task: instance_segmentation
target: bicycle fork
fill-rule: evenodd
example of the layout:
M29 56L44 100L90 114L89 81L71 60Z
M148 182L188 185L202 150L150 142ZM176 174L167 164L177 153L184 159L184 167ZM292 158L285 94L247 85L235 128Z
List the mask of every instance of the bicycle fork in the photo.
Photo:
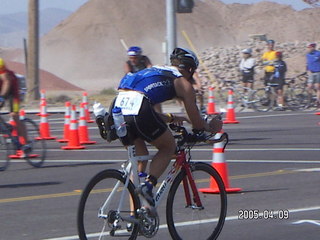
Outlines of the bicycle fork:
M185 195L186 203L186 208L199 209L204 209L200 198L199 193L196 186L195 182L192 175L190 163L187 163L183 166L186 172L186 177L184 177L183 182L184 191ZM192 192L193 196L193 202L196 204L192 204L190 190L191 187ZM190 186L190 188L189 189L189 184Z

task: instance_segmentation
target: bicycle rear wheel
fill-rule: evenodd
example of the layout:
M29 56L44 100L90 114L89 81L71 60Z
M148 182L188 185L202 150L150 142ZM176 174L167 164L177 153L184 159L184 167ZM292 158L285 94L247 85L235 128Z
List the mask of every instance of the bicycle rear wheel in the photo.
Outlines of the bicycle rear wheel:
M46 147L45 140L39 138L40 134L38 126L33 120L26 118L22 121L25 125L28 137L29 144L30 144L32 148L32 152L31 153L26 155L25 159L31 166L36 167L41 167L43 164L46 157Z
M302 106L300 103L301 98L298 98L298 96L295 91L295 89L288 89L285 93L284 97L285 101L286 108L290 109L288 110L294 111L298 110L303 107Z
M274 103L274 99L272 99L271 93L264 88L261 88L261 89L254 90L256 91L252 94L252 97L251 102L254 109L259 112L266 112L270 110L273 107Z
M140 208L140 201L138 197L134 192L135 187L131 181L129 181L128 187L124 188L126 178L124 177L123 173L117 170L108 169L101 172L91 179L81 195L78 211L77 220L78 232L80 240L95 239L103 240L110 239L128 239L133 240L137 237L139 229L139 224L132 224L132 229L127 228L128 221L124 219L133 216L137 217L136 209ZM130 199L132 199L133 207L134 211L130 208ZM119 210L119 204L121 198L123 201L122 206ZM106 204L108 198L108 204Z
M1 127L0 128L0 171L5 171L9 164L9 159L11 142L11 138L7 134L3 133Z
M197 207L192 196L191 197L191 206L186 206L186 198L181 196L185 196L185 193L183 181L186 177L185 171L181 171L175 179L168 195L166 211L168 228L173 240L192 240L196 239L203 240L207 239L212 240L217 239L223 227L226 215L227 207L227 198L223 182L217 171L209 165L204 163L192 163L191 166L192 175L196 185L202 205L202 207ZM219 194L209 194L200 192L199 189L204 188L208 188L209 184L215 182L219 189ZM189 185L190 194L192 195L192 191Z
M11 133L11 129L8 128L9 125L0 117L0 171L4 171L8 167L9 163L10 160L9 155L13 153L13 146Z

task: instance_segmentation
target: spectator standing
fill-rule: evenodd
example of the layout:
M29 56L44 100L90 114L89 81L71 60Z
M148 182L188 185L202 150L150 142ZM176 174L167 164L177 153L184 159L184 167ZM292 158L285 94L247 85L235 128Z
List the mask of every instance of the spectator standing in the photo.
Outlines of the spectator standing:
M265 73L264 80L265 85L272 79L275 69L274 64L273 66L274 61L276 58L276 52L274 49L275 41L273 40L268 40L267 43L267 51L263 53L262 60L263 65L265 66L264 69Z
M275 69L272 82L278 84L275 88L276 88L277 96L277 102L278 106L276 109L276 110L283 111L284 109L284 104L283 87L285 83L285 75L287 70L287 66L285 62L281 59L283 59L283 55L282 52L276 52L276 58L274 62L274 65Z
M249 88L253 89L254 75L255 60L252 56L252 50L253 49L250 48L242 50L243 56L242 58L239 66L242 76L243 87Z
M317 107L320 108L320 51L316 50L316 45L317 44L313 43L308 45L308 52L306 56L306 64L307 62L306 68L308 72L309 77L308 80L308 88L309 96L312 96L313 87L317 92Z

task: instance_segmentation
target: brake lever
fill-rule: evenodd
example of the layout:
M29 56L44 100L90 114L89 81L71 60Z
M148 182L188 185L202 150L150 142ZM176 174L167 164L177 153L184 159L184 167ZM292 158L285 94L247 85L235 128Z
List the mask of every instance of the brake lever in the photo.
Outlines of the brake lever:
M209 139L213 136L210 136L206 142L207 143L213 144L225 141L224 145L223 150L225 149L229 141L229 138L227 133L225 132L217 139Z

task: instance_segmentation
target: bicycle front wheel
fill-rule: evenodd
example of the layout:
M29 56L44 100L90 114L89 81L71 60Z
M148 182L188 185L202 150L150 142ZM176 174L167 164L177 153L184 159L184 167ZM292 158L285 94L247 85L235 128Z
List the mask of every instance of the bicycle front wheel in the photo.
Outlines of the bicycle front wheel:
M266 112L270 110L273 107L274 103L274 99L272 99L271 95L272 95L270 91L268 91L264 88L262 88L254 91L251 97L252 97L251 102L254 109L255 110L259 112Z
M138 218L137 217L136 209L140 208L140 202L138 197L134 192L135 187L130 180L126 189L125 186L126 177L124 177L123 173L117 170L108 169L101 172L92 178L82 193L78 209L77 222L79 238L82 240L93 239L105 240L108 239L128 239L133 240L137 237L139 229L139 224L133 224L127 220Z
M181 171L175 179L168 195L166 212L168 228L172 238L175 240L191 240L195 239L204 240L212 240L217 239L223 227L226 215L227 207L227 198L223 182L217 171L209 165L204 163L192 163L191 166L192 175L202 204L200 207L196 205L190 186L186 189L186 185L184 182L187 176L185 171ZM217 194L201 193L201 188L208 188L209 184L217 186L219 190ZM189 195L190 195L191 204L189 205L185 202Z
M36 167L41 167L43 164L46 157L46 149L45 140L39 138L40 134L38 126L33 120L26 118L22 121L25 125L28 137L28 144L30 144L32 148L32 149L31 153L26 155L25 159L31 166Z

